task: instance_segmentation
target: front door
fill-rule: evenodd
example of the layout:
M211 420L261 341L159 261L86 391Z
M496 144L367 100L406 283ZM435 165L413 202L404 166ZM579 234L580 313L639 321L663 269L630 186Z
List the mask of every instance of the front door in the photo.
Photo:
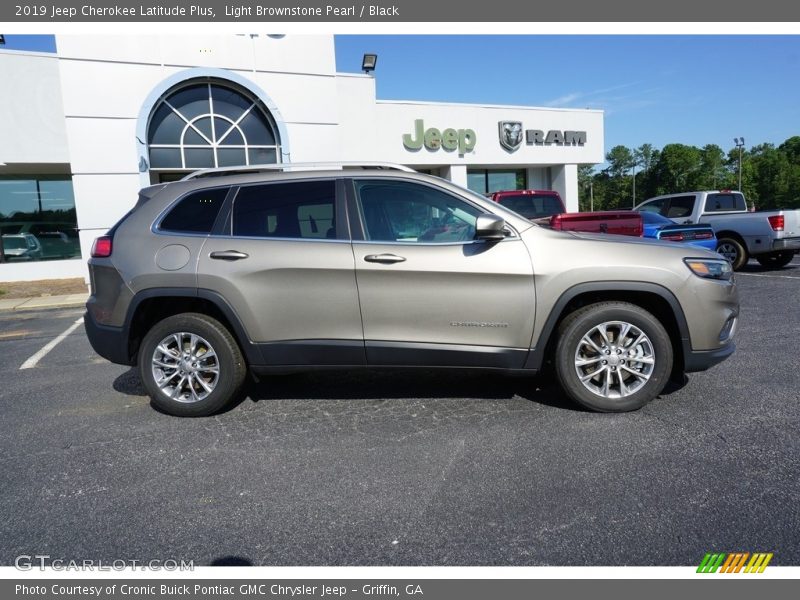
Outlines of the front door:
M527 355L534 321L535 301L531 259L523 242L514 234L499 243L474 240L476 217L484 211L478 206L433 185L398 180L365 178L354 182L356 229L363 229L363 240L354 240L353 247L368 364L384 365L477 366L521 368Z

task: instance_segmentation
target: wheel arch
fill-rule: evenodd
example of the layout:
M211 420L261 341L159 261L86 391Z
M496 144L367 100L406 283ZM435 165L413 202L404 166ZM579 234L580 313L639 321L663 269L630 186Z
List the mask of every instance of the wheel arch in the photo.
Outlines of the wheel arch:
M607 301L620 301L636 305L652 313L665 327L672 343L674 356L673 373L683 372L685 356L691 351L689 328L682 308L674 294L665 287L649 282L611 281L613 282L589 282L576 285L562 293L547 318L538 339L532 347L525 366L526 369L540 370L546 359L552 356L557 340L558 326L569 314L586 305Z
M748 250L746 242L742 236L742 235L735 231L731 230L722 230L714 233L718 241L724 238L731 238L742 244L746 251Z
M249 365L261 363L261 357L257 348L249 339L239 317L223 296L211 290L187 288L150 288L136 293L130 303L124 326L128 346L127 353L131 364L135 364L140 343L151 326L167 317L186 312L195 312L207 315L217 320L231 332Z

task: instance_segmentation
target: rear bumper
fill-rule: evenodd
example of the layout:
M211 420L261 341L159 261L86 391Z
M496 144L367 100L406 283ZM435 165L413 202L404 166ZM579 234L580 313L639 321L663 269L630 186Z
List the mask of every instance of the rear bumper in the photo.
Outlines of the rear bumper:
M90 311L87 311L84 317L84 322L86 333L92 347L96 353L114 363L132 366L134 363L128 355L128 343L124 328L102 325L98 324L95 320Z
M686 373L704 371L725 360L733 354L736 348L735 343L731 341L721 348L715 350L705 351L684 350L684 370Z
M796 251L800 250L800 236L795 238L786 238L775 240L773 243L772 251Z

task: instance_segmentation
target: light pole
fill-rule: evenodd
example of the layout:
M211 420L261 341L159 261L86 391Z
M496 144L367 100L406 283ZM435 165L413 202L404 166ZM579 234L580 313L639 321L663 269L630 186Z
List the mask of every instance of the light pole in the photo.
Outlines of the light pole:
M633 198L632 203L632 208L635 208L636 204L636 173L635 169L636 167L635 161L632 165L632 194Z
M741 192L742 188L742 156L743 148L745 144L745 139L737 137L734 140L736 147L739 151L738 174L738 191Z

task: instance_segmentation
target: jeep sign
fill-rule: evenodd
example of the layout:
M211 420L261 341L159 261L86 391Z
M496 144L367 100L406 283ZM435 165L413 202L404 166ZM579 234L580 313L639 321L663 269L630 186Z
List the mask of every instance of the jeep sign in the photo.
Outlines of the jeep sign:
M403 144L408 150L417 151L424 147L431 151L437 151L441 148L449 152L457 150L460 156L473 150L476 143L476 135L473 129L459 129L447 128L442 131L433 127L426 130L422 119L416 119L414 133L403 134L402 138Z

